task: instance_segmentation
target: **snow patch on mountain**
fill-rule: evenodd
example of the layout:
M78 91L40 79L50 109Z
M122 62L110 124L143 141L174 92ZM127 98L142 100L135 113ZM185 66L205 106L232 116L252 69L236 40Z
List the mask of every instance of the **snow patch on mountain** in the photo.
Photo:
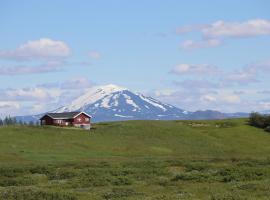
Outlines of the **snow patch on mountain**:
M159 102L154 99L150 97L147 98L140 94L141 95L139 95L141 99L153 105L154 106L161 108L164 112L165 111L167 110L159 103L161 102ZM170 105L169 107L171 108Z

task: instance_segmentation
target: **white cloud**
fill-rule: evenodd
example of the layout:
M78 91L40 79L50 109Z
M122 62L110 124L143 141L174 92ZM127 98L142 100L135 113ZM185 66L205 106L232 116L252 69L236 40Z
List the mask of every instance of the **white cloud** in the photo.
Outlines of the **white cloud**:
M174 91L168 95L157 95L153 94L154 96L164 102L172 104L184 109L192 111L209 109L214 110L218 110L224 112L237 112L242 111L249 112L253 110L261 110L261 106L256 105L256 100L252 100L242 99L231 90L221 88L217 90L213 91L210 89L199 89L195 87L181 87Z
M217 100L214 96L208 95L204 95L200 97L201 102L202 101L211 102L217 101Z
M20 111L21 107L19 102L13 101L1 101L0 99L0 118L6 117L6 116L10 115L12 116L16 114Z
M64 89L82 89L89 88L93 86L93 84L89 79L82 77L78 77L80 78L74 78L70 80L66 81L62 83L61 84L61 88Z
M210 24L199 25L195 25L179 27L176 31L177 34L182 34L190 32L198 32L202 34L202 39L198 41L191 40L187 40L181 43L181 47L185 49L193 49L202 48L215 47L221 45L223 40L227 38L243 38L260 36L265 35L270 35L270 20L260 19L252 19L247 21L241 22L227 22L222 20L214 22Z
M32 87L30 88L10 89L8 89L0 91L1 96L0 99L4 100L17 101L46 101L51 100L60 96L61 92L59 89L55 88L50 88L50 89L39 87Z
M197 49L202 48L215 47L221 45L221 41L217 39L206 39L208 40L196 41L192 40L188 40L184 41L181 45L182 48L187 49Z
M20 104L18 102L10 101L0 101L0 109L15 108L16 109L20 108Z
M222 79L222 80L224 83L233 84L235 83L242 84L254 83L259 82L258 77L260 74L269 73L270 71L270 61L266 61L262 62L254 63L242 68L241 70L237 70L229 73L225 75Z
M177 85L181 85L191 87L195 86L201 88L218 88L226 86L241 85L245 84L245 85L253 83L259 83L259 77L266 74L270 72L270 60L265 60L267 61L253 63L236 70L229 72L224 72L218 67L206 64L198 64L194 65L188 64L180 64L174 67L169 73L175 74L181 76L187 76L199 77L200 79L193 80L175 81L173 82Z
M256 78L257 74L255 73L253 73L249 71L237 71L230 73L226 76L224 77L223 82L230 84L239 83L237 84L251 83L258 82L258 80Z
M229 37L250 37L262 35L270 35L270 20L258 19L253 19L248 21L242 22L230 22L218 21L211 24L201 29L202 32L204 37L210 38Z
M90 51L89 53L88 51L88 56L91 58L96 59L100 59L101 57L101 53L96 51Z
M221 72L217 67L209 65L203 64L196 65L184 64L180 64L176 66L171 70L171 74L172 73L179 75L203 75L216 74Z
M10 88L0 90L0 113L5 114L1 116L12 115L20 115L37 114L53 110L69 103L76 98L82 94L88 89L94 85L89 79L82 77L73 78L62 82L57 82L42 84L36 86L25 88L18 88L14 89Z
M47 61L49 62L36 66L19 65L11 66L0 66L0 76L6 76L4 75L10 76L17 75L36 74L42 73L57 72L62 70L62 66L61 68L62 63L57 61Z
M21 45L14 50L0 50L0 58L12 59L17 60L36 60L43 59L41 60L65 58L71 55L71 51L70 47L67 44L62 41L53 40L48 38L40 38L42 39L31 41L29 41L24 44Z
M240 103L240 101L241 101L239 96L234 94L229 94L225 95L221 95L220 99L223 101L227 102L225 103L230 103L235 104L236 103Z
M269 110L270 108L270 100L266 101L261 101L258 103L261 108L261 110Z

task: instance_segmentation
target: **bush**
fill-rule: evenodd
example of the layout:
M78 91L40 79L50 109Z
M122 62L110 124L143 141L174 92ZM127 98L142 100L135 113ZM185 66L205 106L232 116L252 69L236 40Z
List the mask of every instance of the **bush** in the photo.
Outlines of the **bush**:
M37 180L34 180L32 177L26 176L22 177L12 178L2 177L0 180L0 185L1 187L14 186L24 186L33 185L37 184Z
M210 174L198 172L199 171L193 171L191 172L181 173L176 175L176 176L171 179L171 181L185 181L202 182L206 182L211 180L212 179L213 179Z
M11 200L36 200L77 200L77 198L76 196L65 192L66 193L55 191L51 191L38 189L33 187L34 188L22 188L10 187L10 188L0 191L0 199Z
M260 128L268 128L266 127L270 126L270 115L264 115L254 112L255 113L251 113L249 117L249 123L252 127L253 126Z
M103 195L104 199L119 199L126 198L131 196L138 195L138 193L137 193L131 188L113 188L111 192L106 193Z

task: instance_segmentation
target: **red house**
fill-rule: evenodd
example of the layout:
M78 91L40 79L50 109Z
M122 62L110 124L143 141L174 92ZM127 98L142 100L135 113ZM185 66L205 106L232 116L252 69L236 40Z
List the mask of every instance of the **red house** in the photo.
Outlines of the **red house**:
M64 112L62 113L47 113L42 117L40 118L41 124L42 125L65 126L71 126L78 127L86 129L90 129L91 125L91 116L84 112Z

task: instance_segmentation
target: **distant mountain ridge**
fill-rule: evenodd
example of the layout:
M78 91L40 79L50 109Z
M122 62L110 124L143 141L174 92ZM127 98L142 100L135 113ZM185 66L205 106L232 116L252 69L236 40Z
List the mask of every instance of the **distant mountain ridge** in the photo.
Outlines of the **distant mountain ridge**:
M60 107L50 112L54 112L58 113L60 112L83 111L93 116L93 122L108 121L137 120L172 120L215 119L247 117L249 113L224 113L217 111L210 110L190 112L179 108L169 104L163 103L151 97L144 96L143 94L133 92L125 88L123 88L112 84L103 86L90 88L86 93L75 99L68 105ZM38 115L20 116L15 117L19 120L27 122L32 121L37 121L43 114Z

